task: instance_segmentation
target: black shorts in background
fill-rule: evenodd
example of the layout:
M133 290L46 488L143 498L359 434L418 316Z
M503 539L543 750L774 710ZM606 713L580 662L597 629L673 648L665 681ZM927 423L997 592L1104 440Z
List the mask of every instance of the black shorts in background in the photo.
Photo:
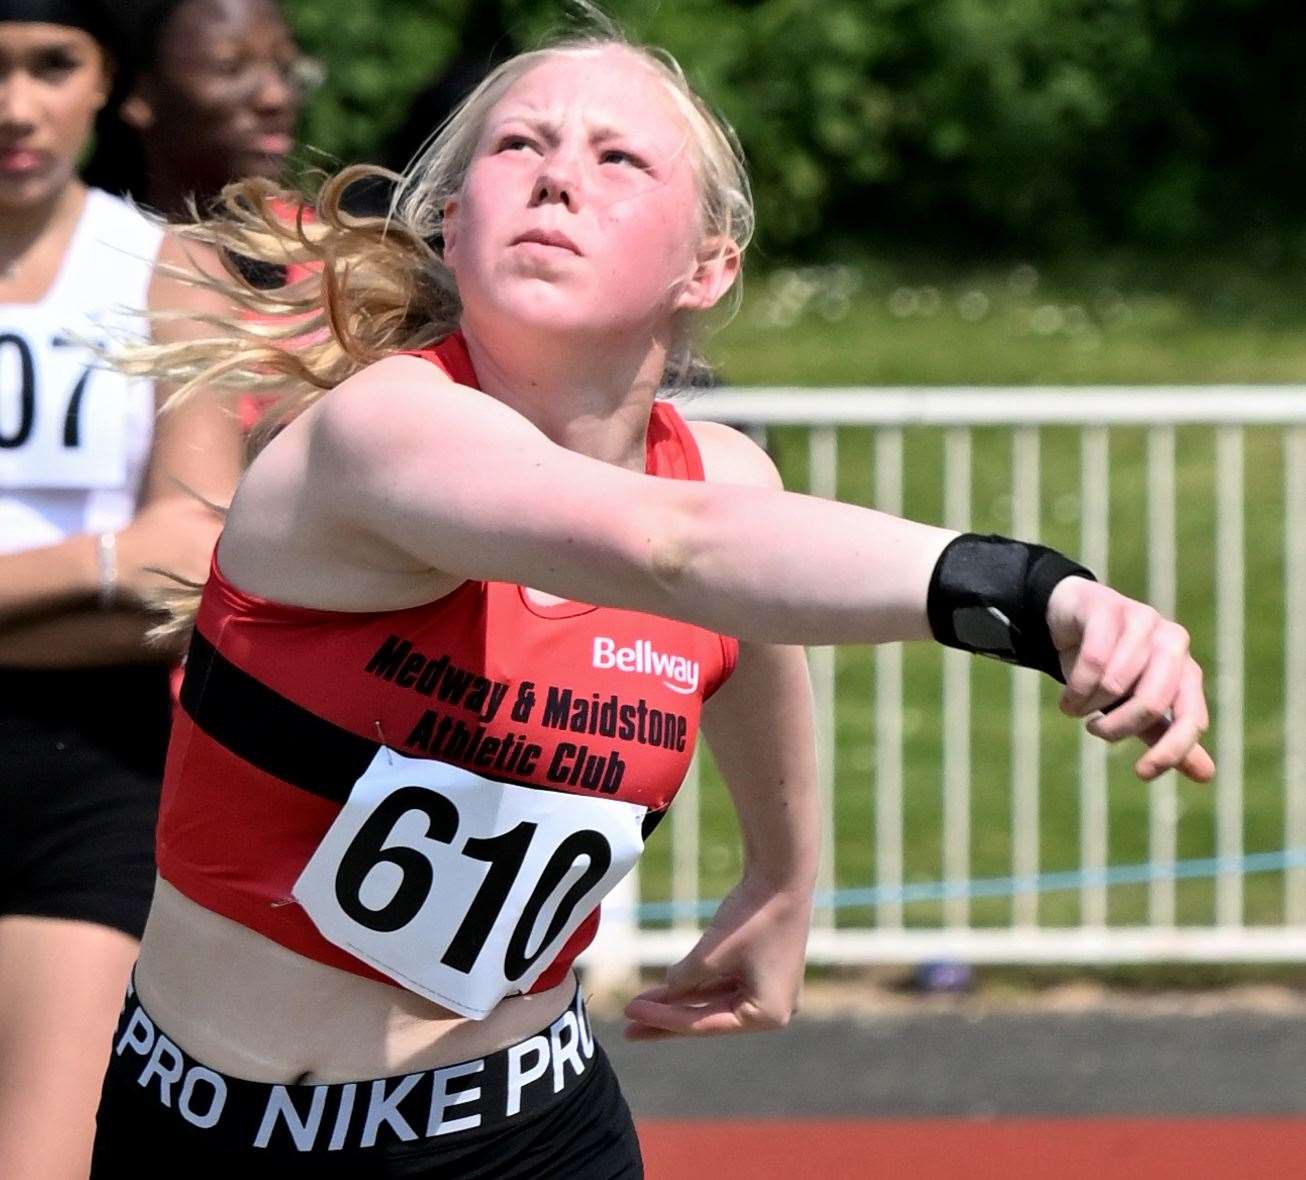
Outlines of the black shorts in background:
M171 708L167 667L143 665L100 669L54 670L0 669L0 916L24 915L88 921L141 936L154 885L154 835Z

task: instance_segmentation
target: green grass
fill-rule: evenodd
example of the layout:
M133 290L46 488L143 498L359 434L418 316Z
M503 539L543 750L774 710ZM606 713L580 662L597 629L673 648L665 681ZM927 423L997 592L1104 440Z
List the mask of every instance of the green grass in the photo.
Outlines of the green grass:
M1097 277L1051 285L1025 270L947 280L825 270L755 280L744 310L713 349L728 379L743 384L1291 382L1306 378L1306 332L1297 318L1297 294L1261 280L1226 280L1219 298L1190 273L1187 287L1164 294ZM1246 431L1246 574L1245 847L1250 853L1283 847L1283 668L1282 441L1274 427ZM841 888L874 885L874 688L869 649L848 648L837 656L836 883ZM905 864L907 881L933 881L942 877L940 651L924 644L908 646L905 662ZM1010 669L976 660L972 672L972 877L1010 874ZM1179 614L1214 685L1214 436L1208 428L1181 428L1177 441ZM1054 685L1046 681L1042 690L1040 854L1044 872L1079 866L1078 727L1056 711ZM1123 427L1111 431L1111 583L1135 596L1146 596L1145 432ZM1042 431L1041 540L1072 553L1079 549L1079 435L1072 429ZM1147 861L1148 790L1129 771L1137 748L1121 746L1109 751L1109 864ZM983 428L973 433L973 529L1010 533L1010 431ZM701 896L718 898L736 879L739 857L729 802L709 766L703 782ZM942 514L942 440L939 430L905 432L905 513L937 522ZM1179 783L1179 858L1214 856L1214 789ZM840 429L839 497L869 505L874 474L871 430ZM769 444L789 487L803 491L809 484L804 430L773 430ZM1282 877L1269 874L1245 879L1248 923L1282 921ZM653 839L642 872L642 895L651 901L670 897L669 823ZM1185 924L1213 921L1214 884L1199 880L1177 884L1178 919ZM1113 887L1108 918L1115 925L1146 921L1146 886ZM1076 893L1053 893L1040 898L1039 918L1046 925L1074 924L1080 917ZM972 902L972 921L980 925L1010 922L1009 900ZM910 926L938 925L942 907L924 902L906 907ZM843 912L839 922L866 925L874 916L866 909Z

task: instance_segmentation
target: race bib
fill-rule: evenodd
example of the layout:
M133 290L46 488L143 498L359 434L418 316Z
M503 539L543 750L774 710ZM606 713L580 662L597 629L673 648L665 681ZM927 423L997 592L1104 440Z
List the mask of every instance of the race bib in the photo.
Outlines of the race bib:
M409 758L382 747L295 883L293 894L323 936L406 987L462 1015L483 1020L505 996L528 991L583 920L634 865L642 850L645 807L607 798L596 798L496 782L442 762Z
M31 333L0 328L0 488L110 489L123 487L127 479L127 408L123 403L124 379L95 367L95 359L86 348L57 333Z

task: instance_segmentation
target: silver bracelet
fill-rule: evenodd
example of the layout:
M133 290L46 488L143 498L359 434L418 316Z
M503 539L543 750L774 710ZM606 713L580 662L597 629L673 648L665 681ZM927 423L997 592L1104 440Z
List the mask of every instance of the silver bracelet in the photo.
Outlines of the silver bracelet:
M101 608L107 609L114 605L117 592L118 567L116 534L112 532L102 532L96 535L96 558L98 578L98 603Z

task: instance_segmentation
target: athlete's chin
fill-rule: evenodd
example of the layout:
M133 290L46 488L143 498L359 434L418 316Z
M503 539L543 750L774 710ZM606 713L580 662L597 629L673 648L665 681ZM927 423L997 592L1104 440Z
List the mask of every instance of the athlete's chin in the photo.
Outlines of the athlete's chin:
M538 334L574 336L599 335L612 330L614 318L609 307L604 307L551 284L533 284L534 289L523 289L506 298L496 301L495 317L508 326Z
M232 170L232 177L245 177L269 179L275 181L281 179L285 168L286 156L282 153L248 150L242 152L235 157L235 165Z
M44 169L27 172L6 172L0 169L0 210L19 210L38 205L49 203L58 192L64 183L63 177Z

